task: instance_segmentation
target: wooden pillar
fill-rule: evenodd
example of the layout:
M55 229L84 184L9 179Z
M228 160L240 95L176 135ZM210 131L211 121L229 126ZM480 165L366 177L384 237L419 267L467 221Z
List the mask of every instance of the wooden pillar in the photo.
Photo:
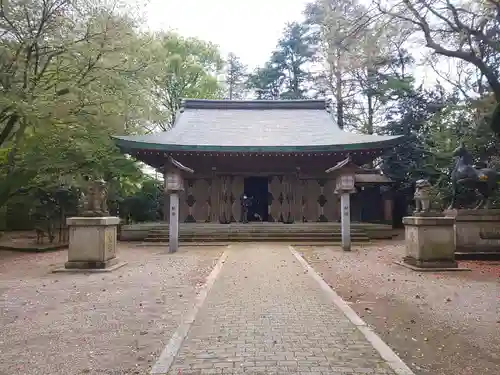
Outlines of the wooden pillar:
M295 194L296 202L296 210L295 221L298 222L303 222L305 218L305 215L303 203L303 197L305 189L305 180L300 179L300 177L297 177L296 183L297 185L297 189Z
M212 206L213 202L212 199L213 185L214 183L213 178L210 177L206 179L208 185L207 200L207 221L210 222L212 221L212 213L213 211Z
M386 221L390 223L392 223L393 219L393 196L389 192L383 195L384 219L384 221Z
M164 180L164 188L163 195L164 193L163 212L163 220L164 222L168 222L170 217L170 199L169 194L167 191L167 173L166 170L163 174Z
M228 185L228 177L226 176L220 176L221 184L220 183L219 202L219 222L225 224L229 222L230 217L227 217L227 205L228 205L227 201L228 201L230 197L229 196L230 191Z
M220 214L220 201L221 183L221 179L214 174L213 172L212 177L211 200L211 216L210 221L213 222L219 222Z
M241 198L244 193L244 178L240 176L232 176L232 180L231 184L229 205L230 209L230 220L235 222L239 222L241 217ZM234 200L231 204L231 195Z
M294 223L293 210L293 200L294 202L292 187L292 180L293 176L289 175L284 175L283 186L284 205L283 214L283 218L285 223Z
M232 212L232 207L231 198L233 186L233 181L234 177L232 176L227 176L227 190L225 206L225 211L228 225L230 222L231 224Z

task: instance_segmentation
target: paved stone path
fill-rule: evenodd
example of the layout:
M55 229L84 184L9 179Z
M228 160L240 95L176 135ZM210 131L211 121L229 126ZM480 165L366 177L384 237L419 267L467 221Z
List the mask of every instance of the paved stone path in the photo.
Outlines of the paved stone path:
M295 258L286 245L254 244L237 244L228 249L228 256L215 282L197 316L168 374L309 374L357 375L362 374L391 375L395 374L361 333L329 299L325 293Z

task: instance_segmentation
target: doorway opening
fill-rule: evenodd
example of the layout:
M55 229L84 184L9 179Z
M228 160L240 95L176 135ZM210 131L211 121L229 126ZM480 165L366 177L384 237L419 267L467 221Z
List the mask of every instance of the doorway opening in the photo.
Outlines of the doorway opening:
M268 221L268 177L249 177L244 179L244 194L251 199L251 203L248 209L247 218L248 221Z

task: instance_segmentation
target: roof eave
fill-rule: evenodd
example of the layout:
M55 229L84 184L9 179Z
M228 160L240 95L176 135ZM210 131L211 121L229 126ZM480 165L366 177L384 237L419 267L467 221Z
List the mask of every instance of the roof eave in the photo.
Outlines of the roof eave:
M361 143L326 145L271 146L230 146L208 145L189 145L167 144L144 142L127 139L123 137L113 137L116 145L125 151L142 150L170 152L264 152L342 152L379 149L387 149L400 142L401 135L393 138L385 140Z

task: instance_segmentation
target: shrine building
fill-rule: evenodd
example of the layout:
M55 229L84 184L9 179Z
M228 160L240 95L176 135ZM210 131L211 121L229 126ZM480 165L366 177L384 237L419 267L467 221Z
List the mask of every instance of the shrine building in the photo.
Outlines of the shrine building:
M326 100L311 100L241 101L184 99L171 130L155 134L114 137L116 143L123 152L159 170L178 166L184 180L184 190L180 196L180 211L179 218L181 223L218 223L225 224L242 221L241 196L254 197L247 214L248 221L295 223L310 222L338 222L340 218L340 199L335 193L335 165L347 160L357 167L355 173L356 192L351 195L351 221L358 222L391 223L392 218L392 205L390 190L381 187L390 185L390 180L379 171L363 167L400 142L400 136L381 136L349 133L340 129L329 112Z

